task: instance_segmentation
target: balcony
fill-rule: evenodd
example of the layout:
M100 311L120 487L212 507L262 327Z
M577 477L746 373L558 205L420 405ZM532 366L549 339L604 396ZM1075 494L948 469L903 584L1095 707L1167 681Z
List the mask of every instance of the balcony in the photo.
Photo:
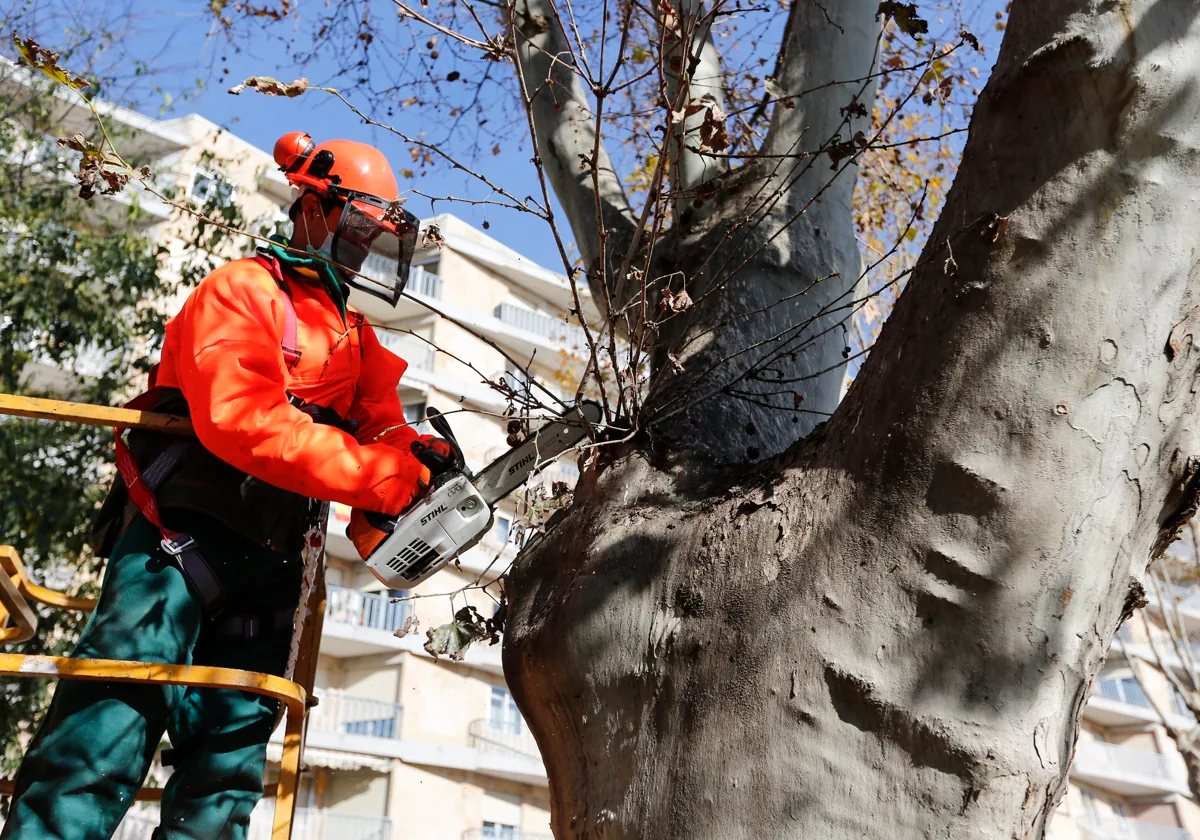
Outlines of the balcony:
M1093 692L1084 711L1085 716L1088 720L1103 726L1140 726L1149 727L1158 722L1158 716L1150 700L1135 680L1100 679L1093 685Z
M385 817L358 816L317 809L296 808L291 840L391 840L391 820ZM129 812L119 826L112 840L150 840L159 822L157 808ZM247 840L271 840L271 833L274 799L267 799L252 814Z
M552 345L560 345L565 349L581 351L586 350L587 344L585 333L581 327L566 323L561 319L503 302L494 309L494 316L502 323L539 337Z
M391 595L365 592L334 585L330 585L327 590L326 621L391 632L401 628L411 611L411 604L406 601L395 601Z
M478 719L471 722L469 730L473 747L481 751L532 758L541 761L540 752L535 741L524 726L515 732L507 728L495 726L490 719Z
M386 593L370 593L331 584L327 589L327 600L321 652L337 657L346 657L393 651L397 650L395 631L401 628L411 612L411 602L395 600Z
M413 298L435 301L441 300L443 283L439 276L419 266L413 266L410 270L409 280L405 290L406 298L402 298L394 308L378 298L356 292L352 293L351 302L373 321L390 322L427 313L428 309ZM361 275L389 286L395 282L395 259L372 252L366 257L360 270Z
M411 369L433 371L436 350L432 345L410 334L391 332L382 328L377 328L375 332L381 344L392 352L406 361Z
M470 754L474 756L472 770L496 777L529 784L547 785L546 771L535 741L522 725L517 732L505 727L495 727L490 719L480 719L471 722L469 729L471 747Z
M391 821L388 817L363 816L340 813L321 809L296 808L291 840L392 840ZM271 809L257 809L252 818L247 840L271 840ZM262 819L258 819L261 810Z
M371 756L375 758L362 761L362 766L380 767L379 759L383 759L383 766L387 766L386 760L400 757L403 748L400 741L403 706L397 703L357 696L335 689L317 687L314 692L319 703L310 711L306 738L308 747L319 752L328 751L347 759L346 753L357 757ZM271 743L277 747L283 743L283 731L281 726L272 733ZM277 753L272 756L272 760L277 760ZM359 758L348 758L353 762ZM321 763L319 758L314 763Z
M1116 816L1103 820L1084 819L1078 825L1081 836L1087 840L1191 840L1191 833L1183 828L1139 821Z
M334 689L316 689L319 703L310 713L308 727L310 738L314 732L354 735L369 738L395 740L399 739L403 705L359 697Z
M1185 795L1189 793L1181 760L1170 758L1163 754L1092 740L1080 740L1077 745L1075 756L1070 772L1071 778L1125 796L1159 795L1175 793Z
M327 604L321 639L321 653L336 658L349 658L378 654L397 654L405 652L424 657L431 657L424 649L424 635L412 634L397 638L396 631L401 628L412 609L409 601L394 601L394 597L385 593L365 592L331 584L327 588ZM463 665L495 674L503 674L499 646L472 645L462 661ZM443 656L442 662L452 662Z

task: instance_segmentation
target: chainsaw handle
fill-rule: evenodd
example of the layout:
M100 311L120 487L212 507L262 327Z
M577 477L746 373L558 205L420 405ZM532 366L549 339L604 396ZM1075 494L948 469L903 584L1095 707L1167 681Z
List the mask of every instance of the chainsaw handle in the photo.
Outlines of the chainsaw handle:
M442 437L450 441L457 447L459 446L458 442L446 418L442 413L432 406L427 406L426 411L427 418L433 428Z
M446 416L432 406L426 406L426 416L432 427L440 436L450 442L456 452L459 467L465 469L465 459L461 446L452 430Z

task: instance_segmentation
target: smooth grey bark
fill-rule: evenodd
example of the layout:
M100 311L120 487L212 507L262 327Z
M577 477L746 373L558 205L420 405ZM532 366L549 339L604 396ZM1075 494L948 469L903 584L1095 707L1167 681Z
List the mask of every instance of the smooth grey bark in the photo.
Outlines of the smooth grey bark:
M864 80L873 72L878 36L877 1L849 0L823 10L809 0L796 0L791 9L780 83L792 107L776 106L761 158L740 172L699 213L683 214L660 250L655 275L679 278L698 306L686 316L667 322L657 349L656 369L666 371L647 404L672 416L655 431L673 448L690 450L731 463L775 455L806 434L836 408L844 378L853 285L858 281L860 261L850 212L857 169L851 156L834 165L826 151L832 142L869 129L867 120L844 111L856 97L869 114L874 98L874 83ZM670 358L678 360L684 371L672 376Z
M726 171L725 158L699 152L702 145L701 128L706 120L704 110L686 116L687 105L713 105L724 119L725 98L719 55L711 35L713 11L700 0L678 0L656 9L665 47L664 71L667 99L671 108L685 112L684 118L672 123L671 170L677 217L685 212L696 200L695 188L711 181ZM664 27L664 7L671 10L672 26Z
M1189 0L1018 2L995 70L976 109L960 172L917 270L855 384L828 424L766 464L721 467L678 444L637 440L582 475L573 508L518 560L509 584L513 599L504 650L505 673L542 751L549 772L555 836L565 838L1012 838L1039 838L1065 786L1082 706L1120 620L1143 598L1142 574L1196 508L1200 461L1195 405L1200 352L1200 273L1195 242L1200 220L1200 6ZM813 273L807 259L800 266L780 258L776 278ZM827 5L834 16L857 3Z
M518 69L533 121L533 141L542 166L565 213L585 266L597 265L607 230L612 229L621 242L627 243L634 225L632 211L606 148L598 136L600 132L592 102L575 67L573 55L553 0L522 0L517 4L514 32ZM589 270L590 291L600 312L606 313L605 277Z

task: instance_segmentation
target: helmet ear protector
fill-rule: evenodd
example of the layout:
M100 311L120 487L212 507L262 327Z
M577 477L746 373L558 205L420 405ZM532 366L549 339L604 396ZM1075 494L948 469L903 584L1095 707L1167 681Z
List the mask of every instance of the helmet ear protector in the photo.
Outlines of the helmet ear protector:
M285 173L295 172L302 168L314 151L315 145L310 135L304 132L291 132L280 137L273 148L273 157L280 170ZM329 165L332 166L332 160Z

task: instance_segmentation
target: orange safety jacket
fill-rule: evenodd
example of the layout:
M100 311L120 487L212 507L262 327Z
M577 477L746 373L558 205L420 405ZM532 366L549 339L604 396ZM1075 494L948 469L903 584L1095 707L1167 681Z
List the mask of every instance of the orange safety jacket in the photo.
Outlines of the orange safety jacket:
M151 377L151 389L130 404L142 409L190 415L199 440L181 449L171 435L134 430L117 452L122 480L116 480L93 525L93 546L99 556L108 556L122 532L139 510L164 532L164 545L172 540L169 510L184 509L205 514L256 543L287 553L300 551L314 510L309 500L334 501L394 516L411 503L428 482L429 472L410 451L417 435L406 421L395 389L407 363L383 348L361 314L349 308L344 314L318 280L283 267L268 252L256 258L233 261L210 274L190 295L179 314L168 323L162 359ZM131 499L127 481L153 490ZM148 468L158 473L153 479L138 477ZM168 511L167 523L159 521L157 510Z
M308 280L286 269L274 276L280 265L268 257L235 260L215 270L195 288L178 314L168 322L156 385L180 390L184 396L200 444L224 462L264 482L300 495L395 516L412 500L422 468L409 447L418 436L404 418L396 387L408 363L384 348L361 314L348 307L346 322L319 280ZM333 426L319 424L289 401L289 393L307 403L329 408L358 426L353 436ZM283 295L290 294L297 324L299 359L290 369L284 354L287 303Z

